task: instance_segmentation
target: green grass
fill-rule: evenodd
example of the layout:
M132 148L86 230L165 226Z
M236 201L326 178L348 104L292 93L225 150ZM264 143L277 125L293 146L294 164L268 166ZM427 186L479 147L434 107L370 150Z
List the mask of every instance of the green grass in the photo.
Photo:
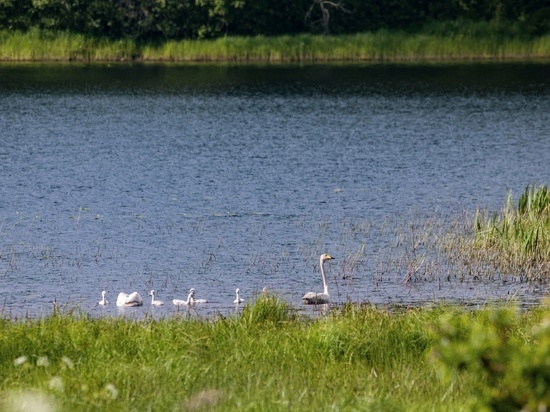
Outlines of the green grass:
M486 212L478 212L475 218L475 240L474 247L485 251L500 270L515 272L530 279L545 278L550 277L550 190L544 185L538 186L528 186L515 204L510 193L503 210L495 214L490 214Z
M119 61L123 60L156 61L291 62L338 61L411 61L493 59L505 60L514 59L537 59L550 57L550 35L531 38L520 33L487 23L461 23L451 22L431 25L416 33L392 32L385 30L351 35L329 36L303 34L294 36L262 37L227 37L211 40L186 40L155 43L137 42L130 39L114 41L103 39L87 38L81 35L63 32L56 33L34 30L25 33L0 31L0 60L25 61Z
M111 60L116 61L135 59L139 52L136 43L130 40L111 41L104 39L98 39L88 38L82 35L64 32L56 33L34 29L27 32L14 32L4 31L0 32L0 60L19 61L94 61Z
M246 306L240 316L213 320L176 318L138 320L107 318L97 319L58 313L42 319L17 321L6 319L0 321L0 409L10 411L18 396L58 406L60 410L104 410L109 411L132 410L346 410L423 411L434 410L461 411L475 401L484 382L479 374L466 372L446 380L441 378L443 369L433 352L442 342L438 326L456 317L474 322L489 309L472 312L449 307L404 309L349 305L313 319L304 317L276 297L268 296ZM507 333L525 347L532 329L546 312L540 308L516 313Z

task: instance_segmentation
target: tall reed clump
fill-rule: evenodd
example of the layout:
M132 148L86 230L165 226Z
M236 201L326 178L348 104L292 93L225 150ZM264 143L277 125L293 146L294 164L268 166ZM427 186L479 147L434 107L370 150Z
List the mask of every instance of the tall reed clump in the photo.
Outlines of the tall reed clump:
M495 263L501 271L518 274L530 279L550 278L550 192L547 186L529 185L520 197L516 206L513 201L511 192L508 196L506 204L500 213L492 214L485 212L477 212L474 223L476 240L475 247L486 250L489 254L491 261Z

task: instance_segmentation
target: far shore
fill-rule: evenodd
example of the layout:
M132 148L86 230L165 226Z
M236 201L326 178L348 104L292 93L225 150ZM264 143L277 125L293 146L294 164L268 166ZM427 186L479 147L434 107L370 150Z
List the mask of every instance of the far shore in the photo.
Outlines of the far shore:
M0 61L11 62L180 62L242 63L389 62L505 61L546 61L550 59L550 34L534 38L504 38L497 36L414 34L383 31L339 36L305 35L270 37L227 37L210 40L192 40L170 41L156 43L135 41L130 39L114 40L91 38L66 32L49 33L34 30L27 32L0 32Z

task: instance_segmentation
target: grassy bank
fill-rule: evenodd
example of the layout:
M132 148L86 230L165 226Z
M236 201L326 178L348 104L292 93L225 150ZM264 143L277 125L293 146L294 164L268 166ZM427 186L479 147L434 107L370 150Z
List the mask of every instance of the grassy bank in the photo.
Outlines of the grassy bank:
M398 61L491 60L540 59L550 57L550 35L532 38L519 35L507 35L488 26L482 30L476 25L459 29L431 28L415 33L380 31L372 33L338 36L305 35L270 37L229 37L212 40L187 40L156 43L138 42L131 40L112 41L104 39L88 38L81 35L68 33L55 33L33 30L25 33L4 31L0 33L0 60L13 61L170 61L178 62L199 61L244 62L304 62L327 61Z
M505 391L504 372L513 372L506 360L514 361L517 354L542 362L550 362L549 328L536 327L548 323L549 312L543 308L520 312L510 309L466 311L453 308L393 309L348 306L315 319L305 319L275 297L264 297L245 309L239 317L213 320L181 319L173 318L161 320L93 319L59 314L39 320L18 321L0 320L0 389L2 410L12 410L21 399L54 406L59 410L326 410L467 410L469 406L488 403L487 393L492 393L491 373L477 365L479 360L498 353L502 378L495 377L495 385ZM529 399L539 401L536 395L528 394ZM535 340L543 346L530 346Z

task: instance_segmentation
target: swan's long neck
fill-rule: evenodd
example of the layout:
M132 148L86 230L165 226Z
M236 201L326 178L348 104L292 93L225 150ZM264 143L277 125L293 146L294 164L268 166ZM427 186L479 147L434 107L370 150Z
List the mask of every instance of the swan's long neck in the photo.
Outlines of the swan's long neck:
M189 305L191 303L194 293L195 292L190 292L188 296L187 303L185 304Z
M323 282L324 289L323 293L328 296L329 295L328 290L328 284L326 278L324 267L325 260L321 257L320 262L321 273Z
M152 304L155 300L155 292L151 292L152 302L151 300Z

